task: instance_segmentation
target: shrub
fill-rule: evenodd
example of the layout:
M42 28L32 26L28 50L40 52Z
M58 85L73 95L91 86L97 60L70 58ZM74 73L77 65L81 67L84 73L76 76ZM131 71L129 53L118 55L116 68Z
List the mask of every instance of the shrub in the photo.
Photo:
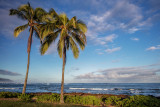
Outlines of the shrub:
M58 94L53 94L51 95L43 95L37 96L37 101L46 102L44 101L55 102L59 102L60 100L60 95Z
M17 98L20 94L21 93L8 92L0 92L0 98Z
M121 103L121 98L120 98L116 96L110 96L112 97L108 97L105 101L106 105L120 105Z
M121 98L116 97L118 96L114 96L108 97L105 101L106 105L111 105L119 107L160 107L159 104L160 106L160 100L154 97L148 96L138 95L134 95L136 96L131 96L128 98L123 99Z
M20 94L22 95L18 96L19 99L23 101L31 101L32 100L32 96L27 94Z
M75 95L76 96L69 95L68 96L64 96L64 102L70 104L81 104L81 101L82 97Z
M122 107L160 107L160 100L154 97L141 95L134 95L136 96L131 96L128 98L123 100Z
M64 101L66 102L64 103L72 104L76 104L89 105L95 105L100 106L102 101L102 99L94 96L80 96L74 95L76 96L65 96Z

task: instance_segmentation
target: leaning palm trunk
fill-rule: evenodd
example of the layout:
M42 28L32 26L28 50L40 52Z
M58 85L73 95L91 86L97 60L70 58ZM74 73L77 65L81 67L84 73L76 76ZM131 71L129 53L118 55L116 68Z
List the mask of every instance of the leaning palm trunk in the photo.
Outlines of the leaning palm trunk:
M63 52L63 62L62 73L62 77L61 86L61 90L60 103L64 103L64 99L63 96L64 92L63 94L64 86L64 72L66 60L66 49L64 45Z
M31 27L30 31L30 35L28 41L28 46L27 50L28 54L28 59L27 70L25 79L24 84L24 85L23 89L22 94L25 94L26 90L26 88L28 77L29 70L30 58L30 53L32 41L33 27Z

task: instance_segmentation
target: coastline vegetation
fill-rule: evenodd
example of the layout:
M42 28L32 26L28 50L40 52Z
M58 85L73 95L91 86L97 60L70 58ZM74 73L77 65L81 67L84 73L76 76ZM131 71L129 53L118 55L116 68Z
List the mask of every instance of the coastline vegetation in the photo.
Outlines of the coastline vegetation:
M160 99L157 98L152 96L137 95L131 96L127 96L126 98L118 96L113 95L111 96L103 95L105 96L84 95L86 96L77 95L73 95L71 94L69 95L64 95L64 100L65 104L69 105L73 105L90 106L107 106L124 107L159 107L160 103ZM60 94L54 93L50 94L52 95L46 94L39 95L29 94L24 94L8 92L0 92L0 98L17 98L20 100L16 102L18 103L21 102L28 102L31 104L32 101L32 104L38 104L42 103L43 106L43 103L50 104L59 104L60 102ZM0 104L4 101L0 100Z

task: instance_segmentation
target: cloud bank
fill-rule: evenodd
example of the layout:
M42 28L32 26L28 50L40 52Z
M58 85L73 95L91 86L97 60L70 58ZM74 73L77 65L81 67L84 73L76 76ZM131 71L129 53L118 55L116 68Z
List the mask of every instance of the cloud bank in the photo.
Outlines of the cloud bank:
M83 79L88 80L92 82L109 82L126 83L134 82L136 83L143 82L141 83L145 82L143 83L149 82L147 83L154 82L160 82L160 68L154 68L152 67L157 65L148 65L146 66L130 67L111 68L111 69L100 70L95 72L92 72L81 75L75 76L75 79Z
M21 74L9 71L0 69L0 74L3 75L13 76L17 76L21 75Z
M3 78L0 78L0 83L7 83L14 82L12 80Z

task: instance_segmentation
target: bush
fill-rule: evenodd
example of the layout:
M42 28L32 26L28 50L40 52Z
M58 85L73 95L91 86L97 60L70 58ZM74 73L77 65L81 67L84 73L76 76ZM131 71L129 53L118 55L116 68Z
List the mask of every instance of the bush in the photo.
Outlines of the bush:
M154 97L148 96L138 95L134 95L136 96L131 96L127 99L124 99L122 103L122 107L160 107L160 100Z
M21 94L19 93L7 92L0 92L0 98L16 98Z
M95 105L100 106L102 101L102 99L94 96L80 96L74 95L76 96L65 96L64 98L64 102L70 104L76 104L89 105Z
M19 99L23 101L31 101L32 100L32 96L27 94L20 94L22 95L18 96Z
M43 95L37 96L37 101L46 102L44 101L55 102L59 102L60 100L60 95L58 94L53 94L51 95Z
M110 96L112 97L108 97L105 101L106 105L120 105L121 103L120 99L121 100L122 99L116 96Z
M111 105L119 107L160 107L159 104L160 106L160 100L154 97L148 96L138 95L134 95L136 96L131 96L128 98L123 99L121 98L116 97L118 96L114 96L108 97L105 101L106 105Z

